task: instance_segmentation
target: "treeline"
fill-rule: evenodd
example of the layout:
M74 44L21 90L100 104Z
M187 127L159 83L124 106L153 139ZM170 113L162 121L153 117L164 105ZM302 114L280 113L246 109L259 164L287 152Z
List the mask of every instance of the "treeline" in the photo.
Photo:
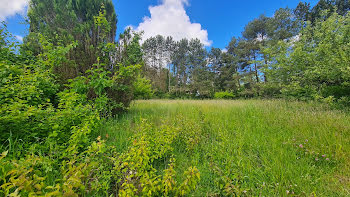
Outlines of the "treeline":
M249 98L256 97L289 97L304 100L313 99L331 101L340 101L347 104L350 93L348 84L347 71L349 63L349 13L350 5L349 1L340 0L328 1L322 0L312 8L309 3L300 3L295 9L281 8L274 13L273 17L261 16L248 23L245 27L241 37L233 37L224 50L213 48L207 51L199 40L194 40L183 39L175 42L172 37L164 37L160 35L147 39L142 46L144 61L144 75L151 80L156 96L163 98L201 98L226 97L230 98L237 97Z

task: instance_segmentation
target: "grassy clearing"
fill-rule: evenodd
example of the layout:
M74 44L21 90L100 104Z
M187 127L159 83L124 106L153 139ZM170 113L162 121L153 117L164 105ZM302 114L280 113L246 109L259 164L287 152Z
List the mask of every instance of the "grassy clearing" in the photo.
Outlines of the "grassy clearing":
M121 152L125 152L141 136L148 136L148 140L161 144L165 142L167 137L163 135L165 130L172 132L171 148L150 164L160 172L167 168L171 157L175 158L175 168L177 181L183 181L183 172L191 166L196 166L202 176L196 190L192 191L193 196L247 195L282 196L290 195L305 196L350 196L350 116L345 113L328 109L324 107L299 102L273 101L178 101L152 100L150 101L138 101L133 104L129 112L117 120L108 122L101 129L101 135L108 139L107 143L114 145Z

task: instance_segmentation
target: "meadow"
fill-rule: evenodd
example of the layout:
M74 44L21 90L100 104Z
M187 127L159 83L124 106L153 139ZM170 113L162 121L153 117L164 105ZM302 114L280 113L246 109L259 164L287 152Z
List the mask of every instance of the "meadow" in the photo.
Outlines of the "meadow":
M160 176L169 173L169 168L173 171L174 183L186 181L189 176L189 171L198 176L197 180L189 178L189 185L194 185L196 189L190 189L189 196L350 196L350 120L349 113L330 109L326 106L315 103L294 102L281 100L238 100L234 101L216 100L209 101L175 100L150 100L148 101L135 101L131 106L129 112L111 121L107 121L100 130L100 134L107 144L115 147L119 154L139 149L140 142L153 147L149 155L142 155L143 158L154 158L147 161L155 173Z

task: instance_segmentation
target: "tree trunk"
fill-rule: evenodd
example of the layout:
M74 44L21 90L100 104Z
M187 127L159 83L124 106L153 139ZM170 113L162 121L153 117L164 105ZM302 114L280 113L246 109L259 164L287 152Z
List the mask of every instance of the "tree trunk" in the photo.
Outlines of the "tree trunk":
M255 62L255 72L257 83L259 83L259 80L257 66Z
M264 74L264 82L267 83L268 81L266 74L265 72ZM268 64L268 62L264 54L265 65L267 66Z
M255 62L254 64L255 70L255 74L257 82L258 84L259 82L259 78L258 74L257 63ZM255 60L256 62L256 57L254 54L254 62Z
M168 93L170 93L171 81L171 75L170 68L171 70L170 65L169 63L168 77Z

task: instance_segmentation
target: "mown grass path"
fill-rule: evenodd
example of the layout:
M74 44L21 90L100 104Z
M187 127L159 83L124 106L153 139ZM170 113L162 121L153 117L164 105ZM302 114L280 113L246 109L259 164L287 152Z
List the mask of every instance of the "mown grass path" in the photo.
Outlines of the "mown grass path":
M343 112L330 110L325 107L298 102L249 100L245 101L184 101L152 100L149 101L136 101L131 107L130 112L115 120L107 122L101 130L101 135L108 138L107 142L117 147L120 152L126 151L140 135L148 135L153 143L163 143L167 140L156 134L162 130L172 131L173 137L169 143L171 147L158 159L151 164L155 168L161 173L167 166L171 157L176 158L176 172L178 181L184 180L183 171L192 166L196 166L201 174L201 178L192 196L223 196L242 195L253 196L259 195L268 196L285 196L289 195L304 196L350 196L350 116Z

